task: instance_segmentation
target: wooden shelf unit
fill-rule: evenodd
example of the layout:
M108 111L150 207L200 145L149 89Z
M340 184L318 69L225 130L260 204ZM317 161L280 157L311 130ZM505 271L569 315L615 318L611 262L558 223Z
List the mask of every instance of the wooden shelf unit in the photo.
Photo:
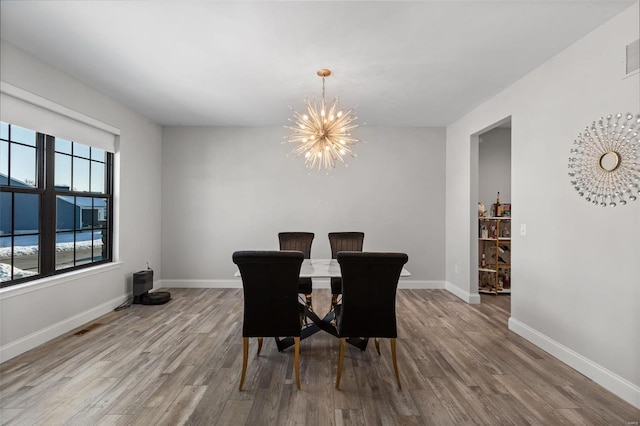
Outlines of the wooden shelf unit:
M510 294L511 290L511 217L479 217L478 244L478 291L481 293L492 294Z

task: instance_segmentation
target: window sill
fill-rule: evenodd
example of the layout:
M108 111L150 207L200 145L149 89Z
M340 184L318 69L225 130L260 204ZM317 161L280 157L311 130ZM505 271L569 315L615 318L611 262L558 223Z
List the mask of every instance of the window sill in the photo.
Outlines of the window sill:
M18 296L46 288L81 279L94 275L122 268L123 262L112 262L106 264L52 276L0 289L0 300Z

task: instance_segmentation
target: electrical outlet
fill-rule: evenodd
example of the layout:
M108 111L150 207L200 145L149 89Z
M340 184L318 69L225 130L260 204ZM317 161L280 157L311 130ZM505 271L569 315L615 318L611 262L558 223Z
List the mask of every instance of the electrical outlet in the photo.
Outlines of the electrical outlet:
M457 274L459 273L459 268L457 264L454 267L454 273Z
M520 234L521 236L525 236L527 235L527 231L526 224L521 224L520 230Z

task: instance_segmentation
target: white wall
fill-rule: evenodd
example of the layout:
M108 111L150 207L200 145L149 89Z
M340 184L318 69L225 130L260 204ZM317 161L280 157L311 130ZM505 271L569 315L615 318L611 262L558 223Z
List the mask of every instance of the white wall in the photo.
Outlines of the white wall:
M511 203L511 128L495 128L479 136L481 141L479 145L478 170L478 200L484 204L487 210L487 214L490 214L492 204L496 202L497 191L500 193L500 199L501 203Z
M120 129L119 150L116 154L116 223L117 237L115 251L117 263L62 275L0 290L0 363L50 339L92 320L116 307L131 293L132 273L145 267L148 260L156 270L156 278L160 278L160 211L161 127L75 79L43 63L2 40L2 57L0 75L3 81Z
M446 202L447 210L446 277L451 285L470 292L476 286L473 252L476 234L476 194L472 184L474 155L472 136L508 116L512 116L512 185L513 225L518 232L521 224L526 224L528 232L524 238L517 232L513 232L512 311L509 327L640 408L640 201L623 207L607 208L593 206L577 195L569 182L567 170L569 151L576 136L595 119L610 113L640 113L640 74L623 80L625 45L639 38L639 3L632 6L483 105L447 128L447 183ZM455 273L456 264L461 273Z
M315 233L311 256L327 258L331 256L327 234L332 231L365 231L364 251L401 251L409 254L408 270L413 274L400 285L444 286L444 129L397 129L360 127L357 135L366 142L355 147L359 158L349 161L349 167L338 166L330 176L305 169L301 158L286 157L292 146L281 143L288 130L280 128L197 128L169 127L163 129L163 245L162 250L163 286L194 286L239 285L239 279L234 279L235 266L230 259L233 251L247 249L278 249L278 231L309 231Z

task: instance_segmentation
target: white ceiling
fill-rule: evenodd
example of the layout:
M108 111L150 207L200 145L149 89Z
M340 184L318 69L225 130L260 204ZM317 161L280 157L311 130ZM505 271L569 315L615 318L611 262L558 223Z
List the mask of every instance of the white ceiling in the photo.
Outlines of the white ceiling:
M444 126L463 116L627 7L635 1L425 1L393 2L265 1L252 2L123 0L117 1L0 1L1 37L163 125L240 126L285 126L293 108L302 111L304 97L321 97L321 79L315 73L320 68L330 68L334 74L326 80L327 100L339 94L342 107L356 107L360 122L372 126Z

